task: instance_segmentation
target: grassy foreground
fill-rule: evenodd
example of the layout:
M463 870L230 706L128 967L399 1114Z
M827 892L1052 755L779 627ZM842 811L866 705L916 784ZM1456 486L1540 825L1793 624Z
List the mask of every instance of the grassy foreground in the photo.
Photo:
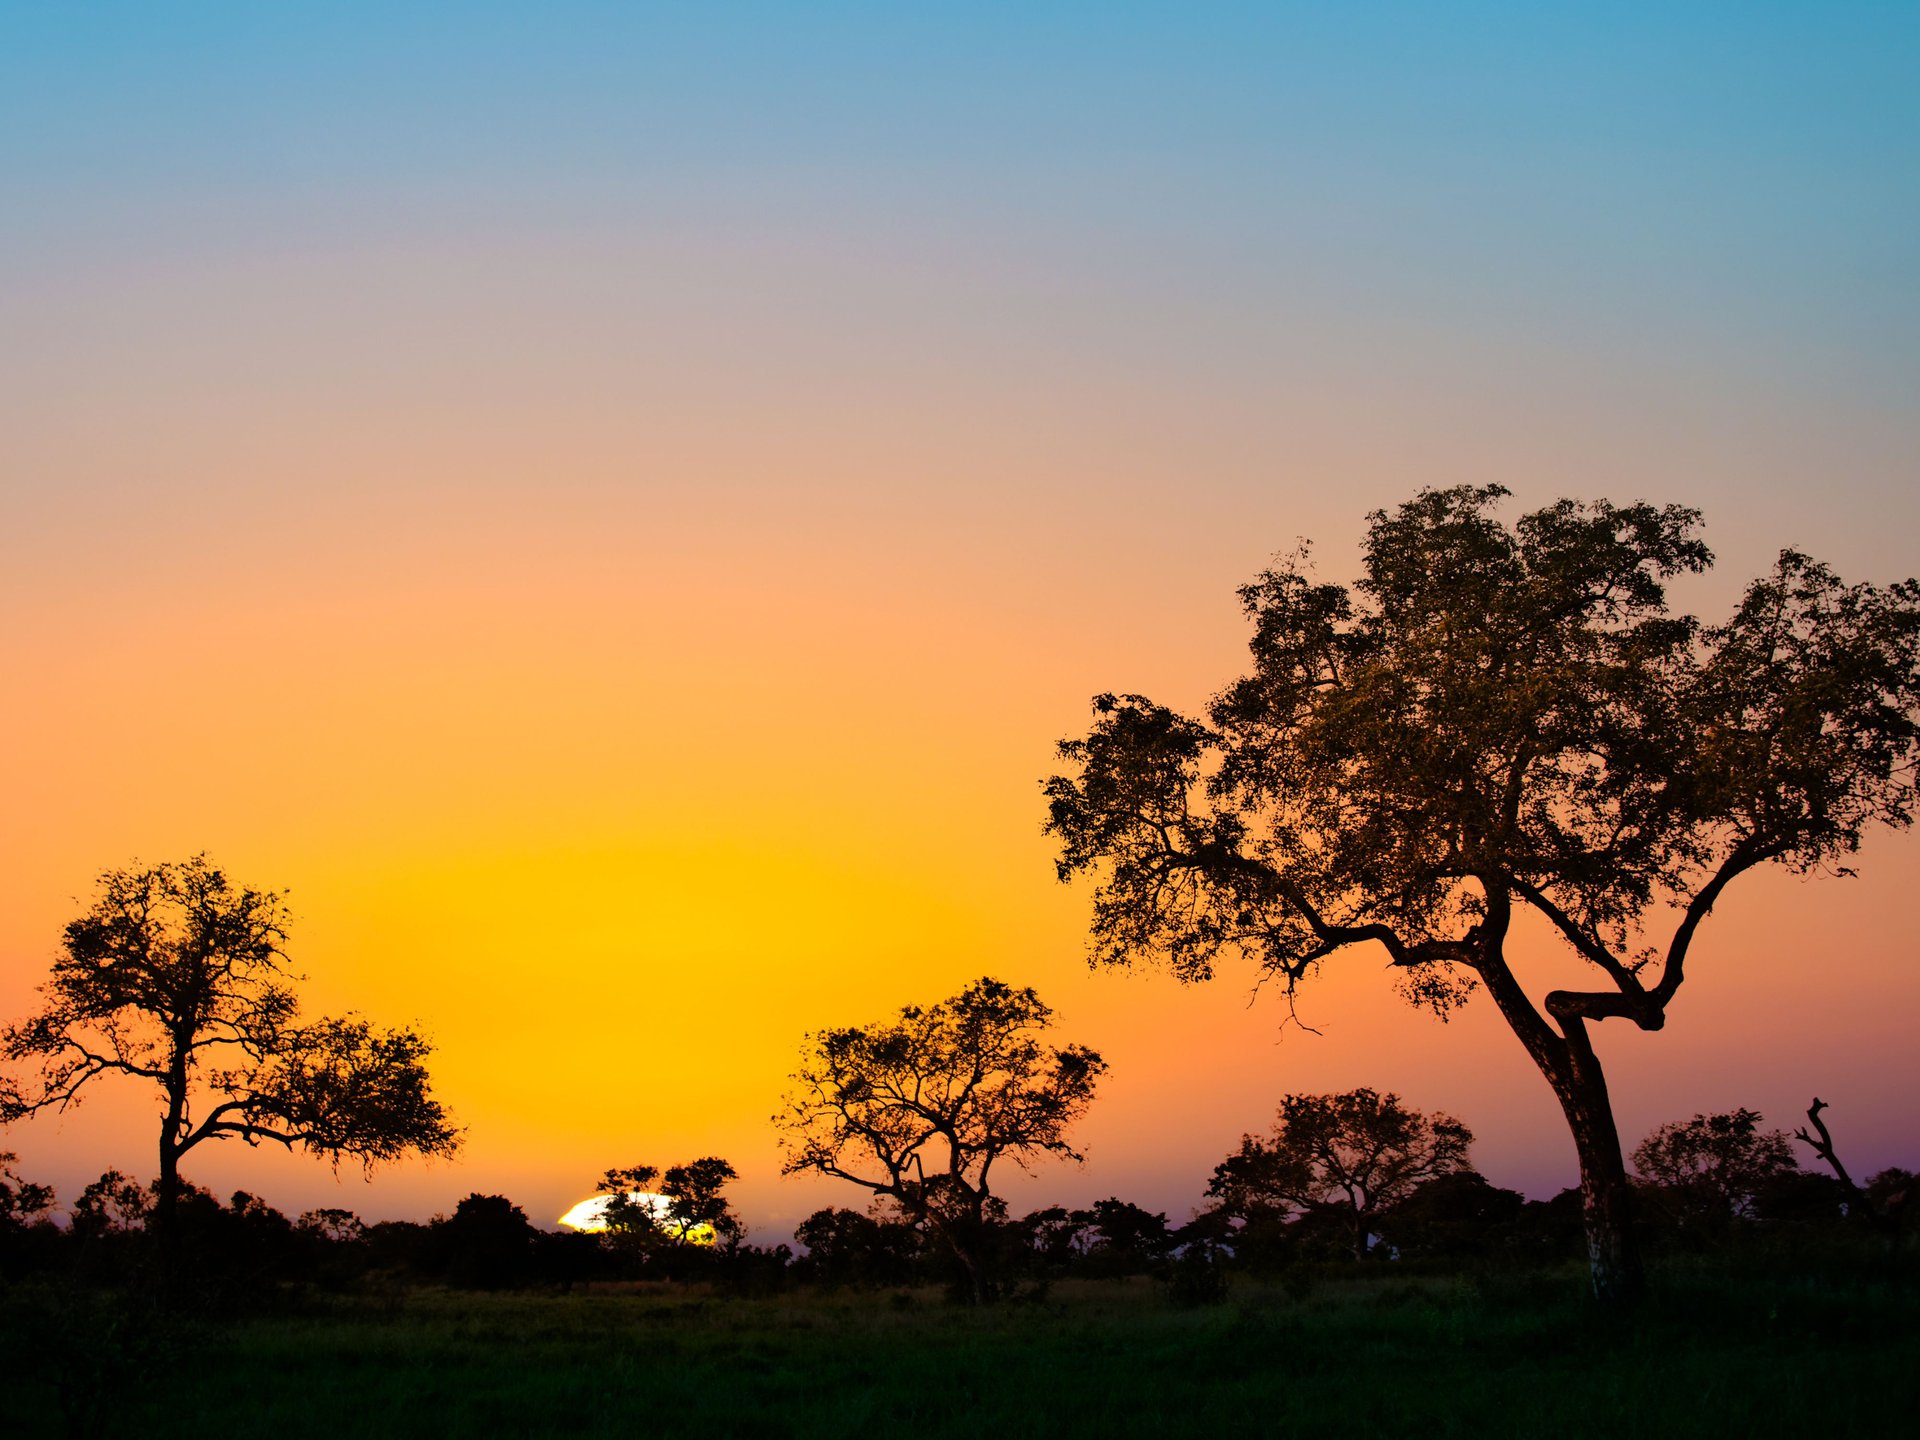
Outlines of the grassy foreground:
M1573 1273L1502 1280L1413 1279L1387 1274L1289 1289L1240 1283L1223 1305L1183 1310L1147 1281L1063 1284L1042 1301L975 1313L943 1304L936 1295L795 1295L748 1301L685 1292L501 1295L434 1291L306 1304L297 1311L217 1323L153 1325L110 1304L18 1290L0 1300L11 1416L20 1435L257 1436L799 1436L1245 1435L1691 1436L1904 1434L1920 1399L1920 1300L1911 1281L1873 1270L1819 1276L1663 1271L1654 1303L1625 1322L1593 1314Z

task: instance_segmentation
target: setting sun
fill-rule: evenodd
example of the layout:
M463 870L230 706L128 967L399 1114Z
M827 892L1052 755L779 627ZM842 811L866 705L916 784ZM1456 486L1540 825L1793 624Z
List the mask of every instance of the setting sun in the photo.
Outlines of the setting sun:
M674 1221L674 1203L671 1197L654 1192L628 1191L624 1194L628 1203L650 1215L653 1223L670 1231L677 1240L693 1245L710 1246L716 1242L716 1232L711 1224L698 1222L682 1227ZM601 1194L580 1201L558 1218L558 1224L578 1233L599 1234L608 1231L608 1212L613 1196Z

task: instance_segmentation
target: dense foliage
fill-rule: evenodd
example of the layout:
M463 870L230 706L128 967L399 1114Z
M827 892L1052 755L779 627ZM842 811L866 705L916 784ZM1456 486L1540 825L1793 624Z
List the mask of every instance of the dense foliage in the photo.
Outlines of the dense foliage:
M786 1173L815 1172L848 1181L943 1240L965 1270L974 1303L986 1301L994 1289L992 1228L1005 1213L992 1189L993 1173L1001 1159L1022 1167L1047 1156L1078 1158L1066 1135L1090 1104L1106 1064L1097 1052L1077 1044L1057 1048L1042 1041L1053 1014L1031 988L1014 988L988 976L936 1005L904 1007L893 1023L828 1030L808 1036L784 1109L774 1118L787 1143Z
M1718 626L1670 610L1664 584L1712 562L1691 509L1562 500L1505 525L1494 513L1507 492L1494 486L1432 490L1370 519L1360 578L1350 586L1316 579L1303 552L1261 575L1239 593L1252 627L1251 666L1194 719L1139 695L1099 695L1090 732L1059 747L1070 769L1045 783L1061 878L1092 877L1091 956L1097 964L1163 963L1186 980L1208 979L1224 956L1244 956L1289 993L1350 946L1382 948L1410 998L1443 1014L1484 988L1562 1105L1580 1161L1592 1280L1603 1299L1629 1300L1640 1288L1628 1175L1590 1025L1618 1017L1649 1031L1664 1027L1699 926L1737 877L1767 863L1802 872L1844 866L1872 825L1910 825L1920 790L1920 584L1848 585L1814 559L1786 550ZM1516 913L1526 909L1555 930L1587 970L1584 983L1534 998L1519 983L1506 950Z
M1207 1191L1217 1210L1242 1222L1269 1226L1307 1216L1344 1224L1354 1258L1366 1256L1377 1219L1429 1181L1466 1171L1472 1135L1465 1125L1446 1115L1429 1116L1401 1105L1399 1096L1362 1089L1331 1095L1288 1095L1283 1097L1272 1133L1266 1137L1245 1136L1238 1150L1217 1166Z
M303 1022L284 956L288 916L281 896L236 885L203 855L184 862L104 873L93 906L67 926L40 1012L0 1032L0 1056L37 1065L37 1074L0 1081L0 1122L74 1105L102 1077L121 1076L152 1086L162 1103L155 1210L162 1227L171 1221L181 1192L179 1161L201 1143L235 1138L301 1148L337 1163L349 1157L370 1166L409 1154L449 1156L459 1145L459 1132L431 1091L425 1063L430 1047L414 1029L381 1030L355 1015Z

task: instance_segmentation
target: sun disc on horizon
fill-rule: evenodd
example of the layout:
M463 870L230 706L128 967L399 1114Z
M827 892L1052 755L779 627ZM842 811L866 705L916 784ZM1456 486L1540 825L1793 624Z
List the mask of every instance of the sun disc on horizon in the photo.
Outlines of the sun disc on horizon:
M560 1226L582 1233L598 1234L608 1231L607 1211L614 1197L604 1193L589 1197L577 1203L558 1219ZM673 1202L670 1197L653 1192L630 1191L625 1195L629 1202L650 1212L657 1225L672 1234L676 1228L671 1218ZM713 1228L709 1223L701 1222L688 1227L679 1237L683 1242L698 1245L713 1245L717 1237Z

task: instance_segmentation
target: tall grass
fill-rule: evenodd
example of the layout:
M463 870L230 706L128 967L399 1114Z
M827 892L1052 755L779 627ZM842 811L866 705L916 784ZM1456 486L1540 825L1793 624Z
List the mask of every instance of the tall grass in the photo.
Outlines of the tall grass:
M797 1294L745 1301L685 1291L538 1296L419 1291L382 1299L310 1300L294 1311L197 1326L76 1309L72 1297L17 1291L0 1303L12 1375L8 1403L26 1435L97 1432L131 1436L617 1436L916 1436L1202 1435L1675 1436L1904 1434L1920 1399L1920 1296L1911 1273L1886 1266L1732 1268L1703 1263L1662 1269L1653 1301L1627 1318L1596 1313L1574 1272L1475 1279L1377 1274L1293 1286L1237 1284L1220 1306L1180 1306L1150 1282L1063 1282L1041 1301L976 1312L943 1304L936 1294ZM73 1372L83 1375L93 1410L75 1414Z

